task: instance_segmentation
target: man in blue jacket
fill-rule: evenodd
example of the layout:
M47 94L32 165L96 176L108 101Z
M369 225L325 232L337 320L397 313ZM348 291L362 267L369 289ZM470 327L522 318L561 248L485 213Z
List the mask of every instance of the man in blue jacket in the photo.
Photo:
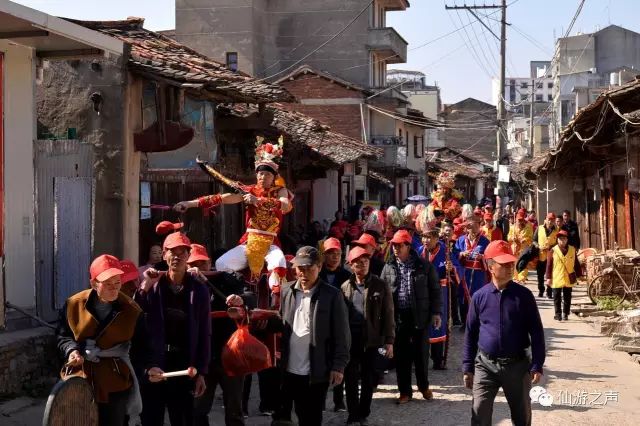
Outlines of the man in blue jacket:
M542 376L545 357L545 345L543 328L534 296L529 289L512 281L514 265L517 260L507 242L501 240L491 242L485 251L485 257L491 277L491 282L480 289L473 295L467 318L463 358L463 379L466 387L473 390L472 425L491 425L494 399L501 386L510 408L512 424L517 425L531 425L531 400L529 394L532 384L538 383ZM531 358L526 354L531 347Z

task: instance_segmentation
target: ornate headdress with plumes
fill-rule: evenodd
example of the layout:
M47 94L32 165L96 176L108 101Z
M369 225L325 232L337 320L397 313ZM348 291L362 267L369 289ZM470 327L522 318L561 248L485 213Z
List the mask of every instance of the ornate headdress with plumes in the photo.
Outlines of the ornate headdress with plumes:
M395 206L391 206L387 209L386 216L387 223L395 227L397 227L401 226L404 220L403 216L399 209Z
M406 223L414 220L417 215L416 211L416 207L412 204L407 204L402 210L402 214Z
M455 185L455 174L446 171L442 171L438 176L437 175L436 182L439 188L453 189Z
M266 166L272 169L277 173L279 167L276 161L278 161L282 158L284 141L283 136L279 136L277 144L268 143L264 143L264 138L260 136L256 136L255 163L256 170L260 166Z
M474 211L473 207L469 204L464 204L462 207L461 217L465 222L469 220L473 215Z
M379 235L383 235L385 227L385 218L383 212L379 210L374 210L368 217L363 227L364 231L376 231Z
M429 216L429 208L426 208L421 210L417 217L415 223L416 229L419 233L423 234L422 233L426 232L427 226L430 221ZM431 211L433 210L432 208Z

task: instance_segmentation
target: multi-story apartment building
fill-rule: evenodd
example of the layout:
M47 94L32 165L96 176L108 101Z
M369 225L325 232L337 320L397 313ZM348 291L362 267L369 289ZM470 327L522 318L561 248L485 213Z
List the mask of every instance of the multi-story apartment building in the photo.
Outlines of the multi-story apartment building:
M370 0L323 0L315 1L281 0L176 0L176 25L175 38L208 56L261 78L272 77L276 79L304 63L318 70L328 72L362 87L376 88L385 86L387 64L407 62L407 43L395 29L386 25L386 12L406 10L409 6L408 0L376 0L369 6ZM335 40L328 42L332 37L339 33Z
M554 147L557 142L557 136L563 127L567 125L579 108L588 104L611 85L624 83L628 78L633 78L640 67L640 34L613 24L591 34L580 34L564 38L559 38L556 42L555 59L552 70L554 83L552 116L550 130L550 146Z
M422 128L407 130L403 118L409 114L407 98L399 89L386 87L387 65L406 62L408 45L395 29L386 25L387 12L407 10L410 3L406 0L323 0L311 1L285 0L176 0L176 28L173 37L208 56L226 63L231 69L240 69L262 79L279 83L295 94L299 102L287 107L312 117L340 132L369 144L377 145L381 139L394 142L384 147L384 158L374 163L352 164L329 183L339 187L339 208L345 209L356 201L375 196L384 204L401 202L405 196L424 192L424 167L416 168L425 161L414 161L413 153L423 156L424 136ZM395 191L390 192L389 184L385 183L383 194L373 188L369 165L377 167L388 177Z
M503 96L507 110L511 112L522 113L528 110L528 105L533 91L534 103L544 103L553 101L553 91L554 83L550 73L550 61L531 61L530 64L531 73L529 77L506 77ZM500 90L499 79L495 78L492 81L492 100L495 105L499 102Z

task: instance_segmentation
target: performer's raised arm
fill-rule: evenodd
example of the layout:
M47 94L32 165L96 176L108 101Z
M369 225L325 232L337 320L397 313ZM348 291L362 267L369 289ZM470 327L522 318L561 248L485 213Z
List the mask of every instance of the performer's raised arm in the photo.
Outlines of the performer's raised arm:
M223 193L225 194L218 194L203 196L193 200L187 201L182 201L174 205L173 209L178 212L182 213L191 208L211 208L223 204L236 204L244 201L243 194Z

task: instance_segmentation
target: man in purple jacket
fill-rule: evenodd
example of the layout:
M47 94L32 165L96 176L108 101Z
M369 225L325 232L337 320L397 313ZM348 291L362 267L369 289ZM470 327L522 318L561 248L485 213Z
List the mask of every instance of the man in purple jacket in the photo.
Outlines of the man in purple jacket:
M193 421L192 417L194 398L202 395L206 388L204 377L209 367L211 344L211 327L208 288L187 272L187 261L190 250L190 240L182 234L177 232L167 236L163 244L163 257L169 268L165 274L152 269L145 271L145 279L133 298L144 311L149 332L152 349L160 361L160 368L164 371L184 370L190 367L197 368L197 375L193 378L186 376L172 378L156 383L143 383L141 390L143 405L141 418L143 426L162 426L164 422L164 411L168 409L171 426L190 426Z
M507 242L500 240L489 243L484 254L492 279L491 283L482 287L473 295L467 318L463 358L464 385L473 390L472 425L491 425L494 398L501 386L510 408L512 423L519 426L531 424L531 400L529 394L532 384L538 383L542 376L545 357L545 345L543 328L534 296L527 288L512 281L514 265L517 260ZM526 352L531 346L531 359Z

